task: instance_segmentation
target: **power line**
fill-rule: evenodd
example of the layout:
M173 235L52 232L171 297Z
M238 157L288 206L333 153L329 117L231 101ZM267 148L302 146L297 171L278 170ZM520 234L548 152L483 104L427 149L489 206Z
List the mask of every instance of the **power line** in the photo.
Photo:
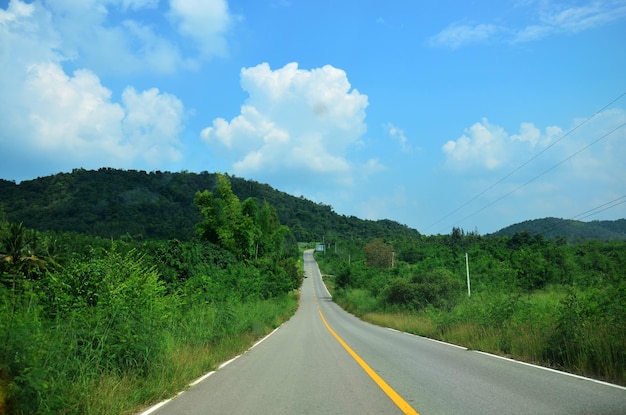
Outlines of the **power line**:
M457 222L457 224L479 213L495 204L501 200L505 198L531 183L540 177L544 175L577 155L588 148L610 135L625 126L626 126L626 123L622 123L622 124L580 149L561 161L519 186L509 192L506 193L497 199L470 214L466 216L462 219Z
M593 216L606 210L611 209L620 205L626 203L626 195L625 195L583 212L576 215L566 220L575 220L579 221L588 217ZM553 224L547 227L542 229L540 233L546 236L552 232L562 227L562 222L557 224Z
M626 203L626 199L618 203L614 203L620 200L626 198L626 195L619 198L590 210L577 215L571 218L573 220L581 220L586 218L597 214L606 210L611 209L622 204ZM586 214L586 215L581 217L580 216ZM593 213L587 213L591 211Z
M423 232L426 231L444 220L460 210L493 188L507 179L537 158L551 148L567 137L606 109L614 103L626 95L625 91L617 97L591 115L571 129L558 139L553 142L545 148L520 165L502 178L473 197L435 222L423 229ZM466 219L467 217L461 220L461 221Z

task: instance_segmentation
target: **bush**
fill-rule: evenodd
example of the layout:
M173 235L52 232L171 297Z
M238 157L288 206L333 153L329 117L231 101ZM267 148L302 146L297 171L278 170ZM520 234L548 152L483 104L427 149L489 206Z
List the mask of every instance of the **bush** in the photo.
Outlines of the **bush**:
M382 295L389 304L397 306L403 306L415 310L420 310L430 306L447 309L452 307L459 296L461 284L453 276L450 272L441 268L429 272L416 274L409 278L402 277L391 279L383 291Z

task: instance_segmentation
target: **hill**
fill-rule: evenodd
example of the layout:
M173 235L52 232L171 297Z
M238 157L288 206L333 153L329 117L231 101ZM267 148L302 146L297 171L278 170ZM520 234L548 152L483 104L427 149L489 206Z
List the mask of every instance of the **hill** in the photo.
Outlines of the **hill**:
M586 240L626 240L626 219L621 219L613 221L596 221L586 222L556 218L545 218L541 219L529 220L506 227L488 236L511 236L517 233L527 232L533 235L541 234L548 239L559 238L564 238L569 242L578 242Z
M3 211L9 222L23 222L25 226L34 229L84 233L104 237L116 238L126 235L136 238L180 239L187 240L195 236L195 224L202 220L199 211L192 201L197 191L215 190L215 175L207 172L193 173L151 172L102 168L98 170L75 169L70 173L61 173L18 183L0 179L0 215ZM229 177L233 191L241 200L251 197L268 202L276 208L281 223L289 226L298 241L318 241L324 237L328 240L339 234L360 238L388 237L401 235L418 236L418 231L390 220L372 221L336 214L331 206L315 203L302 197L296 197L274 189L268 185L235 177Z

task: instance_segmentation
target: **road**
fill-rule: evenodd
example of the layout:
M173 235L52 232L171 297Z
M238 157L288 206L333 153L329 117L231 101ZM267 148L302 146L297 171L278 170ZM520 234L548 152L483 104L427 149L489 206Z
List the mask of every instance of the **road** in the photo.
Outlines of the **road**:
M294 316L270 336L247 352L177 397L149 412L154 415L237 414L415 414L569 414L626 414L626 389L505 359L368 324L347 313L333 303L323 283L311 250L304 254L305 278L301 291L300 307Z

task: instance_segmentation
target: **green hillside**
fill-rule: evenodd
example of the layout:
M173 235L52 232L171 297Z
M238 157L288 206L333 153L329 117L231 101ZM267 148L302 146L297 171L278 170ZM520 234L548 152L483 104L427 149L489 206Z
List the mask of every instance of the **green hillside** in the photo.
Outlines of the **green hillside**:
M512 236L518 233L527 232L532 235L540 234L549 239L558 238L564 238L569 242L578 242L586 240L626 240L626 219L621 219L613 221L597 221L585 222L555 218L545 218L541 219L530 220L509 226L498 231L489 236Z
M201 220L199 209L192 203L196 191L214 190L216 181L215 174L204 172L198 174L186 172L175 173L158 171L151 172L102 168L98 170L75 169L70 173L63 173L18 183L0 179L0 207L9 222L23 223L30 228L41 230L68 231L113 238L128 235L134 238L157 239L179 238L186 241L195 235L194 225ZM264 184L230 176L233 191L242 201L252 196L260 202L266 201L276 208L281 223L288 226L299 241L311 241L331 238L338 234L361 238L387 237L395 235L418 236L418 232L396 222L388 220L370 221L335 213L331 206L315 203L302 197L295 197Z

